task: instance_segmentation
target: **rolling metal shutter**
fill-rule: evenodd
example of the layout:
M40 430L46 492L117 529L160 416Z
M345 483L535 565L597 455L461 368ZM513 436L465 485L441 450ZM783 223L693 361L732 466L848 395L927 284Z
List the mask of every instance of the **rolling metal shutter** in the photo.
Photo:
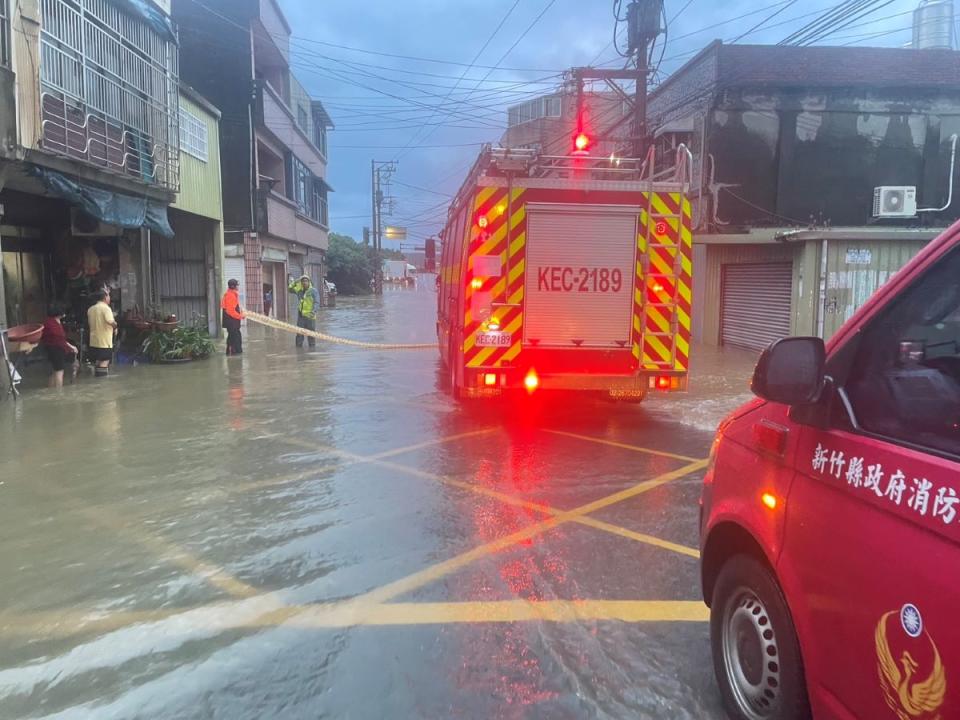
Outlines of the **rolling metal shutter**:
M527 208L526 280L524 307L524 343L542 346L572 348L576 347L615 348L629 346L633 323L636 246L638 210L630 207L606 206L554 206L530 204ZM617 273L615 284L609 280L614 269ZM605 279L602 283L598 280L600 271Z
M722 344L756 350L763 350L772 342L791 335L792 263L768 263L762 264L723 265L721 335Z

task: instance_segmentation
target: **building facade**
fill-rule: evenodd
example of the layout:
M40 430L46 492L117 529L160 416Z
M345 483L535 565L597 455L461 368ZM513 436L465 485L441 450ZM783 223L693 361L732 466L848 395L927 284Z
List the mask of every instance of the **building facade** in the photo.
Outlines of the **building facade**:
M709 46L650 95L649 118L661 164L671 163L680 142L694 152L695 285L694 290L695 338L704 342L758 349L786 334L818 335L827 339L878 287L960 214L960 202L950 194L951 177L956 181L955 139L960 132L960 54L953 51L842 47L727 46L718 42ZM892 217L874 202L877 188L900 188L916 199L918 212Z
M116 0L0 0L0 245L3 263L0 324L11 325L42 321L47 305L55 300L67 308L67 321L81 323L93 292L105 286L111 287L115 310L122 312L150 304L150 243L174 236L167 214L180 186L178 47L175 30L162 4Z
M605 157L618 152L623 142L612 138L628 135L629 124L621 121L631 113L631 105L613 92L584 92L582 107L579 103L576 89L569 84L557 91L507 108L507 129L500 141L504 147L537 149L542 155L567 156L574 152L574 138L581 130L591 138L590 153ZM607 129L615 126L620 128L607 134Z
M310 275L319 288L323 286L328 235L327 133L333 126L321 103L311 98L290 70L290 28L275 0L212 0L202 4L187 0L173 0L173 14L180 27L181 55L185 81L204 95L221 111L222 180L225 233L225 274L241 281L241 294L246 307L285 319L295 319L295 307L286 290L288 276Z
M220 112L200 95L187 86L181 86L179 112L180 152L180 191L168 214L174 238L151 244L153 302L165 315L174 314L185 324L197 324L206 327L211 334L217 334L220 323L220 298L226 285L223 276L223 218L221 164L219 137Z

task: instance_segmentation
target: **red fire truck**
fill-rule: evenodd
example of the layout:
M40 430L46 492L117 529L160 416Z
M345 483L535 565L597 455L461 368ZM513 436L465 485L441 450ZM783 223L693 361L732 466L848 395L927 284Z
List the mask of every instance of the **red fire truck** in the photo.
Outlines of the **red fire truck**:
M650 392L686 391L691 331L692 243L688 174L691 163L689 151L681 145L675 166L657 171L652 154L646 159L541 156L533 150L494 149L484 148L449 210L444 231L438 283L438 346L455 398L495 396L510 390L565 390L593 392L617 399L640 401Z

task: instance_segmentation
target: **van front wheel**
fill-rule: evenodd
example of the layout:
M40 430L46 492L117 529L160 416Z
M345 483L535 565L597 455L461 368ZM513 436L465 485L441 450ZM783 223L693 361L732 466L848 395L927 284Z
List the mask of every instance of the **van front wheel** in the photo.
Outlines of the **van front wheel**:
M739 720L809 720L810 712L799 645L790 613L781 590L770 570L755 558L745 555L737 555L726 562L721 570L714 588L711 613L711 640L714 668L725 707L730 717Z

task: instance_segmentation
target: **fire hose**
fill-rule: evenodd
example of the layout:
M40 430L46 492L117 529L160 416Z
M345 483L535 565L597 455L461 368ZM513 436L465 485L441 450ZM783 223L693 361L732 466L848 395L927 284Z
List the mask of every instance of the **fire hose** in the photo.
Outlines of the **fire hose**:
M292 325L255 312L245 311L243 316L248 320L264 326L306 337L312 337L325 342L369 350L433 350L437 347L435 343L411 344L385 343L375 343L346 339Z

